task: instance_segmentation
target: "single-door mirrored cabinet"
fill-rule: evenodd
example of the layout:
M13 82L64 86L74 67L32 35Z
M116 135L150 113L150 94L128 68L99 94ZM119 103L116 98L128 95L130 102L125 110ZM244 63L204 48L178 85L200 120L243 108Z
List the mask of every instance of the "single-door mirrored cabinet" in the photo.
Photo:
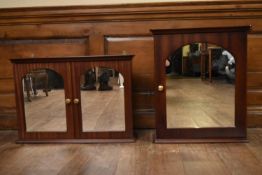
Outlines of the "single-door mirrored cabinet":
M219 27L199 28L177 29L160 29L152 30L155 46L155 68L156 134L155 141L159 143L180 142L237 142L246 140L246 93L247 61L247 34L251 26L238 26L236 27Z

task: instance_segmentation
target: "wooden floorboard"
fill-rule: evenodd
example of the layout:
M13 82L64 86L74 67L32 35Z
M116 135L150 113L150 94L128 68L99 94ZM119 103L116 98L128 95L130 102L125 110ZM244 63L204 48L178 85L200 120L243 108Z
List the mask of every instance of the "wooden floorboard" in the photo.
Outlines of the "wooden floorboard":
M0 174L7 175L58 175L77 175L81 174L92 175L172 175L176 174L181 175L262 175L262 129L248 129L248 133L249 143L226 143L200 144L153 144L152 141L153 130L141 130L137 131L138 138L135 143L93 144L14 144L17 137L17 131L0 131Z

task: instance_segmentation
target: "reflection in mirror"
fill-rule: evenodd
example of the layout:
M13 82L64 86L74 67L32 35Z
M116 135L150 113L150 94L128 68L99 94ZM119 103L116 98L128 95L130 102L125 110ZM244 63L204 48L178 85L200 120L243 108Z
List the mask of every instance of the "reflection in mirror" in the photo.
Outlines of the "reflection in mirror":
M67 130L66 123L65 95L64 90L64 84L62 76L56 72L52 70L48 69L36 69L31 71L24 76L22 80L24 100L25 117L26 123L26 127L28 132L40 132L59 131L59 132Z
M124 79L123 75L115 70L110 68L100 67L95 67L86 71L84 75L81 76L80 89L81 87L81 97L82 119L82 123L83 131L90 131L94 132L98 131L125 131L125 122L124 89Z
M208 43L191 43L193 44L186 45L180 48L166 59L166 90L167 122L167 128L201 128L224 127L235 127L235 58L231 53L221 47Z

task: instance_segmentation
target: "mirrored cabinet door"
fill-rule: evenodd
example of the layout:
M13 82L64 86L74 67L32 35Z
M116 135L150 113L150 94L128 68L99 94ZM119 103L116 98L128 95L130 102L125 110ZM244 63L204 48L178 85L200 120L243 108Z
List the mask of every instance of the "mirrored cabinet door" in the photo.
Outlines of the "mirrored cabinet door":
M125 131L125 118L124 85L124 78L122 74L116 70L112 68L104 67L94 67L91 69L87 69L81 76L80 85L82 121L82 128L83 132L90 132L113 131Z
M235 70L236 66L235 57L227 50L220 46L208 43L190 43L179 48L175 52L167 57L165 66L166 72L166 104L167 128L218 128L235 127Z
M60 74L53 70L49 69L42 68L40 69L34 69L29 72L23 76L22 83L23 89L24 109L25 113L26 129L27 132L67 132L66 111L65 95L64 84L64 78Z
M20 127L20 138L29 142L36 142L41 140L54 139L66 139L73 138L74 133L73 118L73 113L71 103L72 90L71 85L71 77L70 72L67 72L69 66L64 63L53 63L47 64L43 63L39 64L27 63L29 64L15 64L16 81L17 104Z
M155 46L155 69L156 87L156 137L155 141L160 143L189 142L228 142L235 141L240 142L246 140L246 75L247 67L246 63L247 33L251 26L242 26L238 27L218 27L175 29L161 29L151 30L154 36Z
M73 101L75 110L78 112L76 131L77 136L82 139L112 139L129 141L133 141L133 123L131 87L131 64L130 60L106 61L96 62L74 63L73 69L75 86L74 95L77 98ZM122 55L122 57L130 59L133 56Z

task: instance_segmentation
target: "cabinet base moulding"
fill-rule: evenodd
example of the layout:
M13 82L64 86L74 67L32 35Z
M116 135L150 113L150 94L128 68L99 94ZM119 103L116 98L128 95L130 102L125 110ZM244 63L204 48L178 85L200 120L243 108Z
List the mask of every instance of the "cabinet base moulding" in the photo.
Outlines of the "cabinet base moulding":
M154 138L154 143L161 144L175 143L179 144L190 143L248 143L248 139L245 138L241 139L229 138L231 139L158 139Z
M132 138L128 139L59 139L41 140L17 140L16 143L21 144L39 144L60 143L65 143L80 144L91 143L95 144L106 143L133 143L135 142L135 138Z

